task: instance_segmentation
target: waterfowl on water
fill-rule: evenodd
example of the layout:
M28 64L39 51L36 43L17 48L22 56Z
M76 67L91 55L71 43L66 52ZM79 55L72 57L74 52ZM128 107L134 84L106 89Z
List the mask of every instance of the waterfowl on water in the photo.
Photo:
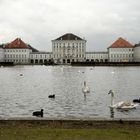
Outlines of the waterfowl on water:
M40 110L42 111L37 111L33 112L33 114L31 115L38 117L43 117L43 109Z
M138 99L134 99L133 102L136 103L140 103L140 98Z
M51 94L53 95L49 95L48 98L55 98L55 94Z
M137 107L138 105L139 104L135 104L129 101L123 101L116 103L114 103L114 93L111 89L108 94L111 94L111 103L110 107L112 108L123 109L132 109Z

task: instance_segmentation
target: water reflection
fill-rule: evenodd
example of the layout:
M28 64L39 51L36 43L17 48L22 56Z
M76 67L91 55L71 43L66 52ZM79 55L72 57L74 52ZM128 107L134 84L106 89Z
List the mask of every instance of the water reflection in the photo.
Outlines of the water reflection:
M86 100L87 96L86 98L86 93L84 93L84 101L86 101Z
M111 108L110 106L110 118L114 118L114 108Z
M128 115L130 113L131 113L137 109L135 108L131 108L133 109L117 109L117 111L123 114Z
M110 106L110 118L117 118L118 115L120 119L121 118L123 118L121 117L125 115L126 116L133 115L131 114L136 113L136 111L139 111L139 108L135 109L137 108L129 109L121 109L111 108Z

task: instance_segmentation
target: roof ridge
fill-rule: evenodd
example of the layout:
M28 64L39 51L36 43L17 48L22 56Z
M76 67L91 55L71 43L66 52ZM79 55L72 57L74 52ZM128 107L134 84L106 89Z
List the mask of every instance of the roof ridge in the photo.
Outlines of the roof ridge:
M121 37L120 37L114 42L113 43L109 48L133 48L134 46L129 42L128 41Z
M78 36L73 34L74 33L67 33L61 36L54 40L84 40Z
M5 44L5 48L29 48L29 46L23 41L19 38L16 38L16 39L6 45Z

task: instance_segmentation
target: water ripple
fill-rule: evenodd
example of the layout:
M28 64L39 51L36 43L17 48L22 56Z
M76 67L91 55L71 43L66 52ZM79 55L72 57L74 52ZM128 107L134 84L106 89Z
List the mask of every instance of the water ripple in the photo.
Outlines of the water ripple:
M110 96L107 94L110 89L116 90L115 99L116 102L123 100L131 100L131 101L135 98L139 98L139 94L140 88L139 84L140 82L140 67L95 67L92 71L90 67L84 67L52 66L19 66L15 67L8 67L0 68L0 78L1 76L0 85L1 88L0 93L0 118L3 117L7 118L16 117L32 117L32 112L35 110L40 110L42 107L44 110L44 117L51 118L98 118L96 117L105 118L111 118L111 113L109 108L110 102ZM137 109L126 112L118 110L113 110L113 117L118 118L139 118L140 114L140 106ZM91 93L87 94L86 99L82 92L83 83L85 80L91 89ZM53 99L49 99L47 95L55 94L57 98ZM114 74L110 73L114 70ZM19 76L22 72L23 76Z

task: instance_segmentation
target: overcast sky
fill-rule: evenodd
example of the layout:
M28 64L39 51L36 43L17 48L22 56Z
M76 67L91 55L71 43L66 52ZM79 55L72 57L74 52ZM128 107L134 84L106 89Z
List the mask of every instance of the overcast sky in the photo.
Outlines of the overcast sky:
M51 40L55 39L66 33L72 33L87 40L87 51L106 51L106 48L112 44L117 38L122 37L126 39L133 44L140 42L140 0L0 0L0 43L5 43L10 42L16 38L19 37L24 41L39 50L50 51L52 50L51 44Z

